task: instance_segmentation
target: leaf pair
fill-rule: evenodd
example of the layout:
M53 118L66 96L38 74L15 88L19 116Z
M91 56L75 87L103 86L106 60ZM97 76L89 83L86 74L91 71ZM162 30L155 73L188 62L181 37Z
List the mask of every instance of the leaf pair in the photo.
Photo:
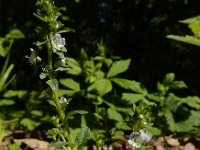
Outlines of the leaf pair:
M179 21L182 23L188 24L188 26L191 30L193 34L193 35L180 36L176 35L167 35L167 39L168 38L182 42L198 46L200 46L200 16L195 16L197 17L194 17Z

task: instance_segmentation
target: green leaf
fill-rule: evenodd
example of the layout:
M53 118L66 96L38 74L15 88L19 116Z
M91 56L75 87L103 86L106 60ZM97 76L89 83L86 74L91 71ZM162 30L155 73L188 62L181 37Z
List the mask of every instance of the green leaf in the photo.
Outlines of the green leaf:
M158 128L150 126L149 128L148 126L148 131L153 135L157 136L161 135L161 130Z
M66 87L67 87L75 91L80 91L80 84L72 79L73 78L69 78L65 79L60 79L60 83Z
M47 100L49 104L55 107L56 107L56 105L54 101L55 100Z
M124 132L122 131L115 131L114 135L110 138L112 138L112 140L117 140L125 138L124 137Z
M89 59L88 58L87 54L83 48L82 47L80 54L80 62L81 66L84 66L85 62Z
M163 80L163 84L165 85L169 85L170 84L174 81L175 75L174 73L170 73L166 74Z
M101 56L96 56L95 55L94 60L101 61L102 61L106 58L105 57Z
M5 87L6 83L7 80L10 74L14 67L14 64L11 64L3 75L4 76L0 77L0 91Z
M11 99L1 99L0 102L0 106L7 106L15 104L15 102Z
M137 102L143 99L144 99L145 95L144 94L140 94L128 93L123 93L122 95L122 99L127 100L129 104L132 104Z
M192 44L198 46L200 46L200 40L199 39L192 36L187 35L185 36L170 35L167 35L167 38L175 40L186 43Z
M187 88L187 86L184 81L174 81L170 86L170 88L174 89L178 89Z
M169 126L170 131L175 132L188 132L192 130L194 125L193 123L195 121L190 119L191 115L186 119L182 120L184 121L179 121L177 122L175 121L173 111L168 110L170 109L165 108L167 109L164 109L164 114L166 118L167 123ZM171 106L169 104L168 108ZM197 119L199 118L194 118ZM194 119L193 117L192 119Z
M97 94L104 95L108 93L112 90L112 85L110 81L111 80L105 79L101 79L99 80L98 80L94 83L88 87L87 91L89 91L89 92L93 90L95 90L99 93Z
M59 141L57 142L56 142L49 144L55 148L55 149L59 149L66 145L68 145L68 142Z
M170 128L172 132L188 132L192 130L193 129L193 125L192 122L191 122L188 120L184 121L183 121L176 123L172 128L172 125L170 125L170 127L168 128Z
M52 79L50 80L49 80L46 82L50 87L52 90L53 92L54 90L54 92L58 90L58 84L59 84L57 80L56 79Z
M34 130L36 126L37 127L40 123L41 122L37 122L28 118L23 118L20 122L20 124L24 126L29 130Z
M198 24L200 23L200 16L197 16L183 20L180 20L179 22L187 24L195 23Z
M71 116L77 114L84 115L88 113L87 111L83 110L75 110L68 112L66 117L67 119Z
M70 58L68 56L67 61L67 65L69 66L70 70L66 72L69 74L76 75L78 75L82 73L82 70L79 63L77 62L79 61L74 60L76 59Z
M5 38L9 38L20 39L25 38L25 36L21 31L17 29L15 29L11 30L8 34L6 34Z
M131 80L119 78L111 78L110 80L114 82L123 88L128 89L129 89L135 92L140 93L146 94L147 92L148 91L144 88L140 86L142 85L138 82Z
M156 93L148 93L147 98L151 100L152 101L158 102L160 103L166 98L164 96L160 95L159 95Z
M105 73L102 71L96 71L95 74L97 80L105 78L104 77Z
M67 27L63 29L58 31L57 34L59 34L69 32L75 32L75 30L71 28L67 28Z
M108 72L107 77L108 78L115 76L126 71L129 67L131 60L132 59L127 59L125 60L121 60L114 62Z
M3 42L4 44L5 39L0 37L0 56L5 57L9 51L9 49L4 47Z
M187 96L189 97L182 98L181 97L180 102L186 104L191 107L196 109L200 109L200 98L196 96L191 97L193 96Z
M23 118L24 116L27 112L21 110L19 111L15 110L15 113L11 113L10 115L14 118Z
M97 113L94 113L95 118L99 120L104 120L104 116L103 118L100 114Z
M172 93L171 93L167 96L166 96L164 100L161 104L163 107L164 108L168 110L170 110L174 112L175 112L180 105L182 103L179 102L180 100L181 99Z
M43 114L43 112L38 110L32 110L30 113L33 115L41 117Z
M73 90L59 89L58 91L58 95L61 96L66 95L70 97L74 95L74 94L77 92Z
M106 67L110 67L113 61L113 60L109 58L105 58L107 59L104 59L104 63L108 66Z
M200 28L200 22L198 23L193 23L189 24L188 28L189 27L191 29L195 36L199 36Z
M119 113L114 109L109 108L108 111L108 118L112 120L121 121L123 120L123 118L121 114Z
M54 71L67 71L71 69L67 67L59 67Z
M14 144L9 143L8 146L8 150L20 150L21 149L20 145L22 144L20 143L12 143Z
M39 41L36 42L36 46L40 46L46 43L48 41L46 40L41 42Z
M173 131L177 131L177 126L176 126L174 121L173 114L168 110L163 112L165 113L164 114L166 118L167 122L168 125L170 130Z
M123 121L120 121L115 124L115 125L117 129L125 130L129 130L130 132L131 128Z
M27 94L28 91L22 90L15 91L13 90L9 90L3 95L5 98L9 98L17 96L17 97L21 99L23 97Z
M199 116L200 112L199 110L197 111L191 110L191 114L189 118L189 121L190 119L194 127L195 126L197 127L200 126L200 114Z
M159 82L158 81L157 86L158 91L162 92L164 94L169 90L169 86L166 86Z
M83 114L81 117L81 125L80 123L81 128L87 127L87 123L86 118Z
M68 113L80 114L83 115L89 113L87 111L83 110L75 110Z
M75 139L75 143L79 146L77 147L81 147L84 143L85 144L90 135L90 129L87 127L83 128L81 130L77 135Z
M194 34L195 35L200 36L198 35L200 31L200 16L197 16L183 20L179 21L179 22L187 24L189 24L189 28L191 29Z
M37 14L33 13L33 15L42 21L46 22L47 20L48 19L44 18Z
M173 114L170 112L165 112L166 117L169 125L169 129L173 132L188 132L193 130L195 126L199 126L200 124L200 117L199 113L200 113L199 111L194 111L192 110L190 114L191 114L188 119L183 121L177 122L176 123L174 119L173 118Z

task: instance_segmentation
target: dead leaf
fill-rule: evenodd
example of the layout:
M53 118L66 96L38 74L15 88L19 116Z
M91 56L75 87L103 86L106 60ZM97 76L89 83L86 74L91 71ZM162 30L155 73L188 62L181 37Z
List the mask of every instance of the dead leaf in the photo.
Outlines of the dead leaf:
M36 139L14 139L14 142L18 143L22 143L26 144L26 145L34 150L48 150L49 143L48 142Z
M187 143L184 147L184 149L182 150L195 150L195 146L191 143Z
M178 140L179 139L170 138L168 140L167 138L167 143L171 146L179 146L180 144Z

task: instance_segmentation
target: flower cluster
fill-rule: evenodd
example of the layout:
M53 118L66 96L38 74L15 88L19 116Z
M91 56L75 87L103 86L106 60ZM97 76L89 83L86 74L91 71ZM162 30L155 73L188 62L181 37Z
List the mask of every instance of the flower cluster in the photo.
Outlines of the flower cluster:
M128 143L134 148L136 148L136 149L140 147L143 142L147 142L151 140L152 136L152 135L141 129L141 130L138 131L140 132L132 132L129 137Z

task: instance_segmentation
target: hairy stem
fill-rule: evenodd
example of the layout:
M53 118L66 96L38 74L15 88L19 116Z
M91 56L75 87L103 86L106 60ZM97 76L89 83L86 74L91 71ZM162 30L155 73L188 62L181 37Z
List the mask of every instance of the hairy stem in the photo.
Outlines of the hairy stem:
M73 137L72 137L70 129L67 123L65 123L65 114L61 107L60 102L59 104L59 99L58 95L56 91L53 91L53 99L56 106L56 109L59 115L61 121L64 126L65 129L66 127L67 133L66 137L69 143L70 148L73 150L77 150L77 147L73 140ZM48 38L47 36L47 41L48 57L48 64L51 70L53 70L53 64L52 55L53 53L51 44L51 40L53 37L52 33L49 33ZM61 135L62 140L65 142L66 140L64 135ZM50 75L49 78L51 79L55 79L55 76L54 75ZM65 147L64 147L65 149L67 148Z
M52 49L51 45L52 33L51 33L48 35L47 42L48 56L48 64L50 67L50 69L53 69L52 60Z
M57 111L59 115L62 122L64 122L65 116L64 112L62 110L61 105L60 105L58 96L57 92L53 92L53 99L56 106Z

